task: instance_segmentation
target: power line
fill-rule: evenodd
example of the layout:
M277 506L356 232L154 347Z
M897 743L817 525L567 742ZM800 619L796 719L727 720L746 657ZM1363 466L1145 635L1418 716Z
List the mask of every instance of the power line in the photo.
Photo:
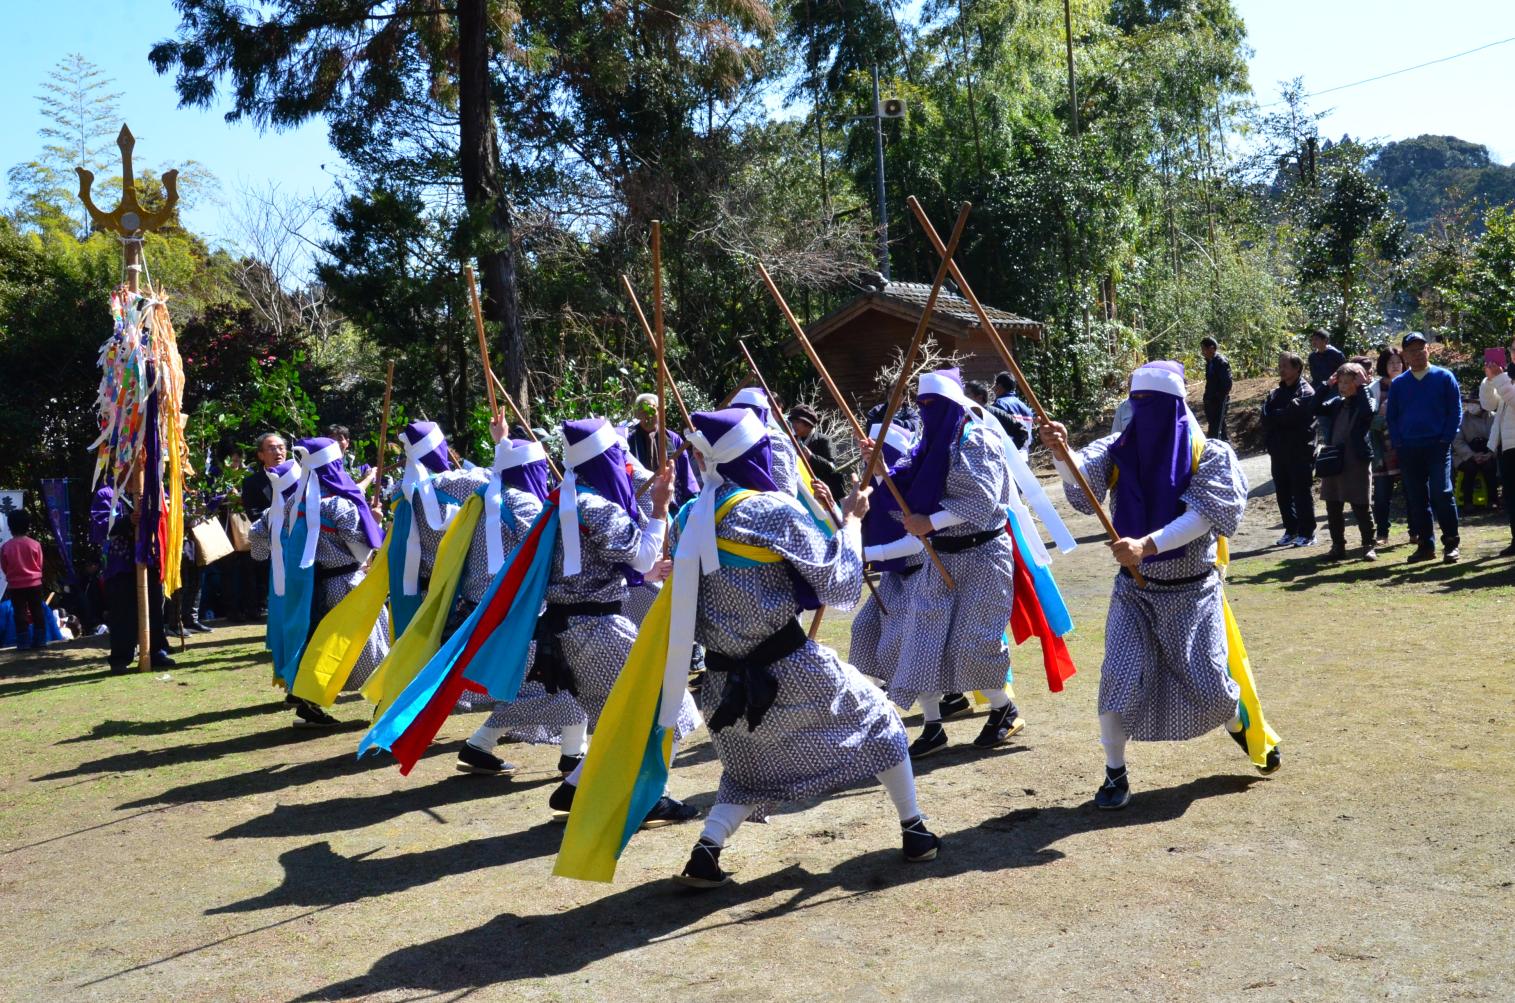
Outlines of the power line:
M1325 95L1383 80L1414 71L1458 59L1498 46L1515 42L1515 35L1499 40L1490 42L1468 50L1411 66L1398 69L1360 80L1308 93L1302 96L1309 98ZM1261 107L1271 107L1285 102L1276 101Z

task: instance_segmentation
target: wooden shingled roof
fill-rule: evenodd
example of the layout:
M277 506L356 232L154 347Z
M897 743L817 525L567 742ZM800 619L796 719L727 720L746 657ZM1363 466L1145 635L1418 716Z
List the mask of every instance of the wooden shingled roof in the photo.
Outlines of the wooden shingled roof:
M870 311L876 311L912 322L918 322L930 293L930 284L911 282L888 282L881 288L870 290L811 324L806 330L810 340L817 343ZM967 300L943 287L933 309L930 329L940 334L966 338L978 329L978 318ZM1037 340L1042 336L1042 324L985 304L985 311L997 330L1005 334ZM796 343L790 350L799 351Z

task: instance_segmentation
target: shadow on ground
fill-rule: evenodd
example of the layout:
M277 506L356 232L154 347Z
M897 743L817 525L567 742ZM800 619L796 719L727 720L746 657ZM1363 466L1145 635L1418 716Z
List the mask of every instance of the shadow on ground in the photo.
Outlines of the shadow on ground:
M707 893L691 893L662 881L631 887L562 913L527 916L504 914L475 929L402 949L377 961L367 974L314 991L299 999L315 1001L409 991L455 992L579 971L591 964L643 946L730 924L749 925L829 902L932 879L1042 865L1066 856L1054 844L1079 833L1173 821L1202 799L1243 793L1262 777L1219 775L1139 794L1127 811L1101 814L1086 806L1020 809L947 837L941 858L925 865L904 865L895 846L860 855L826 873L813 874L798 865ZM324 842L285 854L286 886L266 896L213 911L228 912L273 906L325 904L349 884L366 896L411 887L441 874L458 873L552 852L561 836L559 827L544 824L524 832L445 849L378 860L340 858ZM703 927L701 921L721 912L776 897L780 900L758 912Z

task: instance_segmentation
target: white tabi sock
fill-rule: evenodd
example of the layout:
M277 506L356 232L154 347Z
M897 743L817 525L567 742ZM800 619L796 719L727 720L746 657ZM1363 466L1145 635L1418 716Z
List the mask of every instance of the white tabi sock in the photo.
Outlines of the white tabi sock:
M1244 725L1240 715L1240 709L1226 725L1228 732L1235 734L1244 731Z
M483 725L478 728L472 736L468 739L468 743L483 751L492 753L506 729L505 726L493 728Z
M995 690L988 690L982 691L985 697L988 701L992 709L998 710L1008 706L1011 701L1011 697L1007 693L1005 688Z
M1101 735L1100 741L1104 748L1107 768L1119 770L1125 767L1125 749L1128 738L1119 714L1106 712L1099 715Z
M587 757L585 760L581 760L571 773L565 779L566 783L576 788L579 783Z
M895 806L901 821L908 821L922 816L916 800L916 790L911 762L907 755L901 762L877 775L878 781L884 786Z
M700 838L710 841L719 847L724 847L726 842L752 813L754 806L723 803L718 803L710 809Z
M677 737L671 740L669 759L670 776L673 762L677 755L679 743ZM665 787L663 793L665 797L670 796L667 782L665 780Z
M565 756L583 756L587 750L587 720L576 724L565 726L561 729L561 754Z
M941 722L940 703L942 695L939 691L935 693L923 693L918 696L918 702L922 709L925 723L937 723Z

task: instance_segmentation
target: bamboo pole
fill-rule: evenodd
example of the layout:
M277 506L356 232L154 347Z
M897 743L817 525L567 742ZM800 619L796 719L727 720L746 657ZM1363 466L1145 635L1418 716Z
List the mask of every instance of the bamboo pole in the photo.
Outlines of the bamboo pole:
M656 350L658 339L647 319L628 277L622 273L621 279L642 329L651 346ZM690 415L681 393L668 368L665 357L660 364L668 387L671 391L682 416L686 430L693 428Z
M387 367L386 384L383 399L380 431L374 481L376 499L380 501L382 508L383 490L383 475L387 445L387 438L391 409L392 391L395 367L395 361L389 360Z
M469 292L471 309L477 336L482 365L485 375L485 383L492 420L500 413L495 389L492 367L490 363L485 330L474 270L471 264L465 264L464 269Z
M907 202L933 247L949 268L962 296L968 301L978 318L980 326L1015 378L1028 403L1040 421L1047 424L1051 420L1024 376L1018 364L951 256L950 250L943 247L939 235L918 201L912 195ZM1119 540L1120 536L1104 508L1096 498L1081 468L1074 461L1065 444L1058 451L1092 506L1096 515L1112 542ZM1146 585L1139 569L1133 569L1131 573L1138 585Z
M659 220L651 220L651 253L653 277L654 335L656 402L656 431L657 439L654 453L657 463L658 472L661 473L667 461L667 447L665 405L665 339L661 244L661 226Z
M964 201L945 252L945 258L936 275L928 298L910 344L903 358L901 371L891 392L880 426L884 431L889 428L908 384L915 357L923 341L934 307L965 226L972 204ZM870 455L865 471L865 483L870 483L877 463L881 461L882 451L875 449Z
M855 438L860 445L867 443L868 437L823 363L764 266L758 263L759 271L781 311L812 364L817 371L836 405L851 426ZM879 475L904 516L908 518L912 511L900 491L886 470ZM928 555L950 589L955 587L955 581L940 559L929 539L922 536L922 542ZM867 485L872 483L871 478L860 483ZM875 448L875 455L882 453L881 449ZM888 425L880 425L886 430Z

